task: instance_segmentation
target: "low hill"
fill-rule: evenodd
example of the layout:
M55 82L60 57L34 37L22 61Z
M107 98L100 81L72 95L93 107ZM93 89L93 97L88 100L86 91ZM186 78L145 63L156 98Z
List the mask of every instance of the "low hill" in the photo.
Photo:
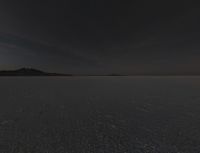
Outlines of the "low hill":
M35 69L31 68L23 68L15 70L10 70L0 71L0 76L73 76L70 74L64 74L54 73L50 73Z

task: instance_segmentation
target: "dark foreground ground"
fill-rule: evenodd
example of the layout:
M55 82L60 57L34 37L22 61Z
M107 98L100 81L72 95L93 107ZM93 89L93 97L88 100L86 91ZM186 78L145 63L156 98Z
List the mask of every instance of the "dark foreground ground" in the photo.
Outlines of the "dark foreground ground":
M0 78L0 153L200 153L200 77L90 77L62 78L56 77L46 78L35 77L31 78L20 77L16 78Z

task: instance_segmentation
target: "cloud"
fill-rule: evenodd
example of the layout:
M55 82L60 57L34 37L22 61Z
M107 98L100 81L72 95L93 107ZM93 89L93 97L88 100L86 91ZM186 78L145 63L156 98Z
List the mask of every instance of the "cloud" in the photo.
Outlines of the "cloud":
M4 33L0 33L0 46L4 48L4 53L5 51L6 53L5 48L7 48L7 54L10 54L23 57L25 62L28 60L24 58L34 57L36 61L37 60L40 60L41 63L46 62L48 62L48 60L53 59L59 64L60 62L74 65L78 65L83 64L81 65L97 66L98 62L88 55L84 55L84 53L73 48L67 47L68 46L62 47L58 46L44 42L36 41L31 39L18 36Z

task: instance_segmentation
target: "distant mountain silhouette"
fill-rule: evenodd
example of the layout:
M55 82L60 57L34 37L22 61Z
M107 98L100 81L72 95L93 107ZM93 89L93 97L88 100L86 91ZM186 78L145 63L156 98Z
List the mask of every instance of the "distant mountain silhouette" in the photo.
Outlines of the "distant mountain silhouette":
M53 73L45 72L43 71L31 68L20 68L22 69L12 70L6 70L0 71L0 76L75 76L73 77L78 76L195 76L200 75L200 74L181 73L144 73L126 74L120 74L116 73L104 74L71 74Z
M45 72L43 71L31 68L19 68L21 69L13 70L4 70L0 71L0 76L122 76L124 75L114 74L116 73L107 74L107 75L105 74L101 75L103 74L98 74L94 75L93 73L93 75L89 74L75 74L77 75L70 74L54 73Z
M22 69L12 70L8 70L0 71L0 76L73 76L70 74L66 74L54 73L50 73L35 69L31 68L20 68Z

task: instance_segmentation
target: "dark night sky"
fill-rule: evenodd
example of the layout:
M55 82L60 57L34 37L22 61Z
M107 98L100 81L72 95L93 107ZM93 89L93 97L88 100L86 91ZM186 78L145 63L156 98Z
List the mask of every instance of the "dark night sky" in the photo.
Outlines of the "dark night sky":
M0 5L0 69L13 69L21 67L32 67L48 71L58 72L73 73L126 73L130 74L141 73L200 73L200 10L197 5L189 3L189 1L155 1L145 0L143 1L109 0L42 0L38 1L34 0L15 0L11 1L7 0L1 0Z

